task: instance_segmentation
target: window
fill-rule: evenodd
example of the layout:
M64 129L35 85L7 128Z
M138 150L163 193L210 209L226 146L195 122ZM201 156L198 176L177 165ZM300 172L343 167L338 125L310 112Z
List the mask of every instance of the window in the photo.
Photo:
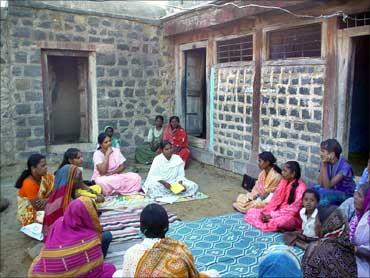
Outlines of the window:
M217 42L217 63L237 62L244 61L249 61L253 60L253 35L227 40Z
M272 31L268 33L269 41L269 59L282 59L304 57L321 57L321 23L317 23L293 28L276 31Z
M366 12L348 15L347 17L343 17L339 24L339 28L342 29L361 26L370 25L370 11Z

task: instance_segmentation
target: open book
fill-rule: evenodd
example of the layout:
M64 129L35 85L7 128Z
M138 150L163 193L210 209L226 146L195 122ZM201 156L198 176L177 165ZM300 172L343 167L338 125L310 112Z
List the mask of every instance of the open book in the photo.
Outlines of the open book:
M185 188L181 183L177 182L173 183L172 182L170 189L174 194L178 194L182 192Z

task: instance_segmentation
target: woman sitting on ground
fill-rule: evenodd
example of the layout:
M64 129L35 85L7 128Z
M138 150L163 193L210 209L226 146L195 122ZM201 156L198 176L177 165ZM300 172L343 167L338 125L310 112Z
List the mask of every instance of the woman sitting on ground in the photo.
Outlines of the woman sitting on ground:
M173 152L181 157L183 161L187 164L190 156L190 151L188 147L188 137L186 132L185 129L180 126L180 122L179 117L175 116L172 116L169 121L169 123L165 128L163 134L163 140L166 141L170 141L172 144L174 149Z
M319 180L318 179L319 184L314 187L320 193L320 205L324 206L333 205L339 205L348 198L353 195L356 185L353 179L353 171L351 166L341 154L342 150L341 146L336 139L329 139L321 143L321 162Z
M248 209L253 208L263 208L271 199L273 194L272 193L276 188L278 184L281 179L281 169L275 165L276 159L271 152L265 152L258 154L258 167L262 170L251 192L248 192L244 194L240 194L237 198L236 202L233 203L233 207L240 212L245 213Z
M355 252L357 265L358 277L366 277L370 275L370 184L367 183L354 193L354 200L356 212L354 216L349 225L349 236L351 241L355 247Z
M115 194L127 194L139 192L141 188L141 178L138 174L129 172L127 173L123 173L125 167L124 163L126 159L118 148L111 147L111 138L104 133L101 133L98 137L99 149L93 154L94 168L94 172L92 178L102 189L103 194L107 196Z
M184 243L165 237L169 227L169 222L166 210L161 206L157 204L149 204L142 211L140 217L140 231L144 234L145 238L142 242L133 246L127 250L124 256L122 273L116 273L114 277L209 277L219 277L218 271L212 270L199 273L196 268L192 254Z
M149 164L151 163L158 152L159 147L161 140L162 142L163 128L163 120L164 122L163 116L159 115L155 117L155 126L150 128L147 138L146 142L142 145L137 147L136 150L135 154L135 158L138 163L145 164Z
M343 278L357 277L356 259L355 258L354 247L350 242L348 236L348 226L346 218L338 207L334 206L322 207L319 210L319 219L322 227L318 231L320 239L309 244L302 260L302 268L304 277L345 277Z
M250 208L244 217L244 220L263 231L293 231L299 229L301 226L302 222L299 215L299 212L302 206L302 196L306 189L306 186L300 178L301 176L301 170L297 161L288 161L284 166L282 172L282 178L269 203L263 208Z
M178 196L192 196L197 192L198 188L197 184L185 178L185 173L184 168L185 164L183 160L177 155L173 153L173 148L172 144L168 141L162 141L160 147L162 153L154 158L154 159L147 177L142 189L149 197L154 198L170 196L174 196L174 194L171 190L171 185L178 182L184 187L184 191L178 194Z
M80 189L76 189L75 196L76 198L80 196L84 196L92 198L96 201L99 202L104 202L104 197L101 193L102 191L100 186L95 184L95 182L91 181L83 181L83 182ZM59 167L58 166L58 170L62 168L63 166L68 165L73 165L77 167L82 171L82 168L81 168L83 160L82 154L80 150L76 148L69 148L64 154L63 160ZM88 186L86 183L90 184L92 186Z
M120 149L120 147L119 140L114 137L114 128L111 126L106 126L104 129L104 133L111 138L111 144L113 148L117 148Z
M92 199L85 197L80 197L70 203L64 215L57 220L52 227L39 256L35 258L28 272L28 277L102 277L106 278L111 277L115 271L115 268L112 264L103 262L102 232L96 208Z
M45 206L45 215L43 225L43 231L44 237L47 236L52 224L60 217L63 216L64 212L67 208L71 200L75 198L75 193L76 189L81 189L83 184L82 177L82 173L79 168L73 165L67 164L61 168L56 172L55 179L55 184L52 192L49 197Z
M15 187L18 188L18 206L17 217L21 224L23 226L37 222L37 212L44 210L48 198L54 186L54 176L47 173L47 165L45 156L40 154L32 154L27 161L27 169L24 170L16 182ZM42 216L39 222L42 222Z

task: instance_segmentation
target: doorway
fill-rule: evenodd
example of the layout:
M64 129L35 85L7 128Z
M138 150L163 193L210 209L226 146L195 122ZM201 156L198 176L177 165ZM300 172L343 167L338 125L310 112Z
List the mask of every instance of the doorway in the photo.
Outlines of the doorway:
M183 109L185 117L185 128L188 134L202 139L206 139L206 110L207 101L206 86L206 48L198 48L184 51L185 57L185 71L183 99Z
M351 107L349 133L348 158L354 169L356 175L361 175L362 171L366 167L369 156L370 148L370 50L370 36L360 36L352 38L352 42L354 54L353 73L352 84L349 84L349 87L352 92L351 96Z
M88 68L89 61L87 52L80 55L78 52L48 51L43 52L43 80L45 104L46 122L46 136L48 145L57 145L75 143L86 143L90 141L91 125L91 102L89 90Z

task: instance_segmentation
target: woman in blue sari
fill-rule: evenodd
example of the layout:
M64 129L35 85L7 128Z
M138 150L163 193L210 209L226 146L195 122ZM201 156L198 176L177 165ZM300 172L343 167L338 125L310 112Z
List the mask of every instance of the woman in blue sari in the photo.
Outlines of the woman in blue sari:
M320 193L320 205L324 206L333 205L339 205L348 198L353 195L356 185L353 178L354 174L351 166L345 158L341 155L342 151L342 147L336 139L329 139L322 142L320 154L321 158L320 173L318 182L320 183L314 187Z

